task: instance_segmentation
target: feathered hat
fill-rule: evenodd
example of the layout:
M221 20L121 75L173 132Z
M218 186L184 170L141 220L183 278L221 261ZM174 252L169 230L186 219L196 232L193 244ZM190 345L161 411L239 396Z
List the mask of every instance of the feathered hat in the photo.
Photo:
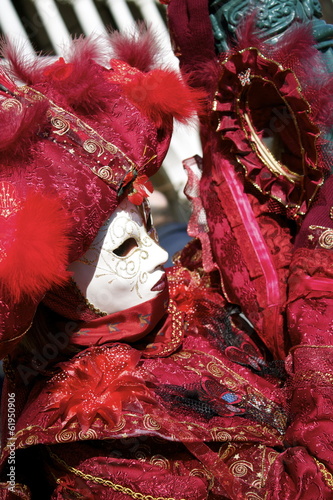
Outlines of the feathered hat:
M186 120L195 112L197 94L188 88L176 72L153 68L156 57L155 46L150 33L141 31L140 35L125 38L117 34L111 35L102 51L97 40L81 39L74 41L67 58L55 61L45 57L38 57L32 61L25 61L16 49L6 42L3 46L3 54L8 64L0 73L0 339L0 353L2 358L15 345L29 328L37 306L45 294L55 286L63 284L68 280L67 265L83 254L94 239L100 227L110 216L122 199L129 195L134 203L139 204L144 196L148 178L158 170L168 149L171 136L173 119Z

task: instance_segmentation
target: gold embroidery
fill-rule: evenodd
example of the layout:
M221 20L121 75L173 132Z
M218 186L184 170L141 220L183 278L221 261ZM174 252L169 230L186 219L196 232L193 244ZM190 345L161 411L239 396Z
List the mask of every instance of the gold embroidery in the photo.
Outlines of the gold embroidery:
M93 173L94 173L103 180L107 182L107 183L111 183L114 181L114 177L112 169L109 165L104 165L106 166L93 166L92 169Z
M67 133L70 128L70 125L68 121L59 116L55 116L51 118L51 122L52 126L57 130L53 133L60 135L63 135Z
M160 455L153 455L150 460L150 464L154 465L167 470L171 468L170 465L170 461L165 458L164 456Z
M11 183L3 181L4 182L0 182L0 216L6 218L15 213L19 210L20 203L17 197L15 187Z
M32 445L38 444L38 436L36 435L29 435L25 441L25 445L27 446L31 446Z
M96 431L92 429L88 429L87 431L80 431L78 434L79 441L80 440L94 440L98 439L98 435Z
M50 447L47 447L49 453L52 459L53 459L59 464L63 466L66 470L83 479L87 481L90 481L100 485L108 487L117 492L127 495L136 500L177 500L171 497L154 497L151 495L145 495L139 492L136 492L130 488L121 485L113 482L110 480L84 473L80 470L68 465L67 463L51 451ZM59 478L56 482L60 483ZM179 500L185 500L184 498Z
M330 209L329 215L332 220L333 220L333 205Z
M93 154L97 152L95 151L98 151L97 157L98 155L98 157L102 155L104 151L104 147L103 146L100 142L93 139L88 139L84 141L83 145L83 149L89 153Z
M151 415L147 414L144 416L143 423L144 427L149 430L158 430L162 427L161 426Z
M55 435L55 439L57 443L63 443L70 442L74 440L76 440L77 434L74 430L64 429Z
M327 249L332 249L333 247L333 229L327 227L314 225L310 225L308 228L312 230L321 229L324 231L320 234L318 242L321 247Z
M20 101L19 101L15 98L8 98L2 103L1 107L6 110L10 110L15 112L17 113L22 112L23 107Z
M249 471L253 472L253 466L250 462L243 460L238 460L231 465L230 468L231 473L236 477L244 477Z
M325 483L333 490L333 477L332 475L327 469L324 465L324 464L319 461L315 458L313 456L313 458L324 478Z
M333 230L331 229L325 231L320 235L319 240L319 245L323 248L328 249L332 249L333 247Z

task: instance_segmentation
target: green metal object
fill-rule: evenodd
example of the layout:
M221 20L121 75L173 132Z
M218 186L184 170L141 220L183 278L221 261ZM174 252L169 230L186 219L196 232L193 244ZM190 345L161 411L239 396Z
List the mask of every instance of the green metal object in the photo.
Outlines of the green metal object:
M322 15L321 6L318 0L210 0L210 14L217 51L220 53L228 50L230 41L236 30L241 20L255 9L257 12L257 21L258 35L270 40L273 43L277 43L280 35L294 23L310 22L312 24L314 36L317 42L317 46L326 56L329 70L333 72L333 25L328 24L321 19Z

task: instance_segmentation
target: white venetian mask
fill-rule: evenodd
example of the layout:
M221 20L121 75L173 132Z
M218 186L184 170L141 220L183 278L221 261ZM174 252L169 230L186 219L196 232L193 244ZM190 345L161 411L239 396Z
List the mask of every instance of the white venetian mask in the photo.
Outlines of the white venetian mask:
M88 302L101 311L107 314L115 313L140 304L156 297L167 285L163 264L168 260L168 253L157 244L155 233L151 225L151 218L146 205L137 207L125 199L99 231L91 246L81 259L72 263L68 269L73 272L73 279Z

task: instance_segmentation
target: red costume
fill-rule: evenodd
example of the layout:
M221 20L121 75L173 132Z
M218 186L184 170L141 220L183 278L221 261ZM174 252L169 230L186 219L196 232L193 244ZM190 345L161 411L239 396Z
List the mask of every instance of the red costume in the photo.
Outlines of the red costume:
M206 10L175 1L170 6L171 29L183 58L183 68L193 71L192 85L206 86L205 92L188 89L176 76L150 69L143 47L127 49L132 67L122 61L125 47L117 40L120 54L109 69L92 61L98 56L88 44L75 51L70 61L24 67L13 54L8 54L20 79L24 78L30 86L18 88L4 73L1 80L2 114L16 106L17 123L3 133L0 190L2 194L0 275L2 280L1 337L7 377L3 400L3 437L1 498L47 499L92 498L188 499L331 498L332 488L329 420L331 413L330 325L332 256L327 238L332 226L330 217L331 179L326 181L315 204L310 205L328 170L319 150L317 126L292 70L262 54L263 48L234 51L221 65L209 44ZM204 151L203 163L198 158L185 161L189 174L187 193L194 207L189 230L196 239L185 247L174 268L168 271L169 286L154 299L124 311L105 316L92 309L66 273L67 266L87 251L102 224L126 195L139 204L146 195L147 179L160 165L170 137L172 116L183 118L193 113L195 98L205 95L207 108L200 110ZM262 82L265 69L271 97L276 104L287 103L294 127L302 132L298 149L288 148L286 156L304 154L307 171L285 171L272 174L272 165L247 144L261 141L257 126L259 103L249 89L255 77ZM200 47L198 61L186 59L197 48L187 34L194 32ZM12 432L9 399L15 399L16 423ZM199 25L184 30L185 14L195 14L185 21ZM248 90L247 109L242 100L244 86ZM36 263L46 255L46 265L41 269ZM209 72L196 73L196 62ZM156 90L165 86L166 99ZM35 216L39 227L29 224ZM299 231L297 225L308 211Z

